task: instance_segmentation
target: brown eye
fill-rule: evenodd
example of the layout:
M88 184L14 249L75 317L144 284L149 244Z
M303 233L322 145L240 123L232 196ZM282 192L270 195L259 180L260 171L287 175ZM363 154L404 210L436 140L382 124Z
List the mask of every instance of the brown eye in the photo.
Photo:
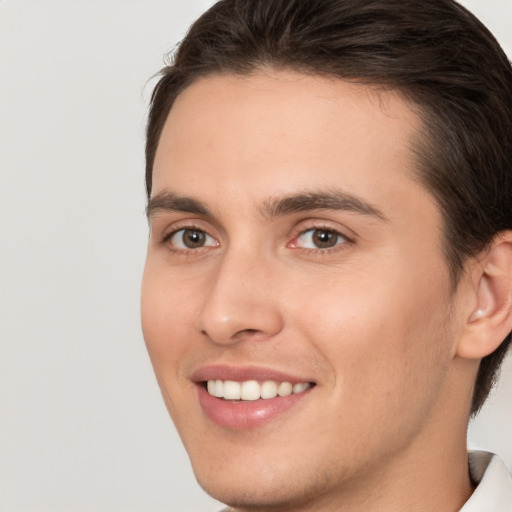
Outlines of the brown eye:
M335 232L326 230L314 230L312 237L313 243L319 248L328 248L333 247L338 243L339 234Z
M217 245L216 241L204 231L196 229L182 229L174 233L170 239L170 243L175 247L179 249L198 249L207 246L213 246Z
M297 237L297 241L293 246L309 249L329 249L348 242L348 241L343 235L336 231L327 229L322 229L314 228L303 232Z
M201 247L204 245L206 237L204 232L196 230L192 231L193 230L185 230L182 236L183 241L184 245L188 248L196 248Z

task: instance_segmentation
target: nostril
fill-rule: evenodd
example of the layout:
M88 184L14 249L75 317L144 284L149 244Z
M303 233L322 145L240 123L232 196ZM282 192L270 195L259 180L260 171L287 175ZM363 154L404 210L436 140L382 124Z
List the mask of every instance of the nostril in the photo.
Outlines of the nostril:
M241 341L244 339L257 340L261 336L262 338L265 337L265 333L257 329L249 328L248 329L244 329L240 330L233 335L232 338L235 341Z

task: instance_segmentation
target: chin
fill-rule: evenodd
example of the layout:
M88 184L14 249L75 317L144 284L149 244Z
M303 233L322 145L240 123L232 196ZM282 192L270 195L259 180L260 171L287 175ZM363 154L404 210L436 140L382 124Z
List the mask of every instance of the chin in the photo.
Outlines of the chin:
M199 479L198 481L204 491L215 499L235 509L260 510L269 510L278 509L279 511L292 510L297 510L301 507L308 508L308 503L314 500L315 493L309 498L310 493L303 489L293 489L289 487L290 481L283 485L260 486L256 480L238 485L231 485L224 482L203 482Z
M310 505L313 501L316 505L322 500L322 496L326 497L332 493L335 486L332 477L335 472L322 468L318 471L306 464L300 464L292 467L285 464L279 467L269 464L265 467L258 466L253 460L244 464L244 459L237 462L231 462L231 468L217 468L211 467L207 469L193 467L198 482L205 492L217 500L236 509L258 510L301 511L311 510Z

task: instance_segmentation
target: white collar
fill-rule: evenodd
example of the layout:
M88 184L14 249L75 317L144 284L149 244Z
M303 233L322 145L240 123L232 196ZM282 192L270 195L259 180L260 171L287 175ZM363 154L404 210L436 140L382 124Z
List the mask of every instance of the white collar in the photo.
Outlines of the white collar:
M508 512L512 511L512 477L501 458L497 455L481 451L469 451L469 467L472 478L478 485L470 498L459 512Z

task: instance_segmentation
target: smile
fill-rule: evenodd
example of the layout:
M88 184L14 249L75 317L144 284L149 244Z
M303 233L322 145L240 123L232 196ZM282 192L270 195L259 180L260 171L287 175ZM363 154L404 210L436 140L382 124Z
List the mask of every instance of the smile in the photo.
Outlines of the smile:
M241 382L230 380L207 380L206 387L209 395L227 400L244 401L255 401L261 399L265 400L277 397L285 397L294 394L302 393L311 387L312 383L302 382L292 384L291 382L279 382L271 380L267 380L261 383L256 380L249 380Z
M300 411L308 401L308 397L317 387L318 383L303 375L302 377L273 369L253 366L209 365L200 368L190 376L195 385L197 396L204 418L223 428L240 431L256 428L271 423L279 417L288 417L292 410Z

